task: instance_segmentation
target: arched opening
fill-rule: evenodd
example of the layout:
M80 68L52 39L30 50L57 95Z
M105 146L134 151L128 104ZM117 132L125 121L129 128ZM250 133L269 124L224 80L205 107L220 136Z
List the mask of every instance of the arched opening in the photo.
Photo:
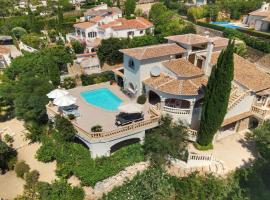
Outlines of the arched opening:
M166 99L165 102L165 106L174 108L185 109L189 109L190 107L190 101L186 100L177 99L173 98L168 98L170 99Z
M134 138L126 140L120 142L116 144L111 147L110 153L113 153L118 150L122 148L123 147L133 144L140 142L140 139L138 138Z
M73 142L79 144L80 144L84 147L89 150L89 148L81 139L76 136L75 138L74 136Z
M249 129L253 129L257 128L259 124L259 120L258 119L254 117L250 117L249 124Z
M135 91L135 86L133 85L134 84L130 82L129 84L129 88L133 91Z
M149 91L149 96L148 94L149 98L149 103L153 105L155 105L161 102L161 100L160 96L156 93L152 91Z

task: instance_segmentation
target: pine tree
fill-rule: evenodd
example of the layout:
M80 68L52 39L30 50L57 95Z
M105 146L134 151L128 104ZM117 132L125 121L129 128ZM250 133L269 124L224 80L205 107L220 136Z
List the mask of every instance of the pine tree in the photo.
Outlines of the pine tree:
M228 105L231 89L231 83L233 79L234 63L233 58L234 40L233 43L230 39L227 49L221 52L220 56L219 56L217 64L213 66L211 74L209 78L205 93L203 106L202 107L202 113L200 126L198 134L198 143L203 146L206 146L212 143L213 137L220 127L223 121L227 111Z

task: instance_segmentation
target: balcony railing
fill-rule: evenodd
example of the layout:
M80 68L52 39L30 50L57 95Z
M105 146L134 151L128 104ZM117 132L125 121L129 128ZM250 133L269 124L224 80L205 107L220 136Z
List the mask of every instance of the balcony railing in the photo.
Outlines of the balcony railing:
M190 114L190 109L172 108L174 107L163 106L163 110L166 112L173 113L173 114L188 115Z
M270 116L270 109L260 107L256 106L253 105L252 107L252 111L254 114L262 119L265 119Z
M78 135L87 140L94 141L102 141L119 137L126 136L130 134L148 129L153 128L159 125L160 117L160 115L155 111L150 108L149 112L151 115L150 119L132 123L128 125L123 126L110 131L96 132L89 132L81 128L76 122L72 121L71 122L76 130ZM50 117L54 117L55 115L59 114L54 108L54 107L47 106L47 112Z

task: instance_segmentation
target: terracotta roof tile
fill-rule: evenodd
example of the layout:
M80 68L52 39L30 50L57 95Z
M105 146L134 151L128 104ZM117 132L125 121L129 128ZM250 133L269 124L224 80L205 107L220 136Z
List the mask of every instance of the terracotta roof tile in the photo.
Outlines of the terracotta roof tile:
M250 13L249 14L249 15L254 16L269 17L270 17L270 11L269 10L267 11L263 11L259 9L259 10L254 11Z
M171 55L181 54L186 52L186 50L174 43L168 44L162 44L147 46L135 48L127 49L123 49L119 51L134 58L135 58L138 60L148 59L153 58Z
M104 19L104 17L100 16L96 16L92 18L91 17L90 22L96 23Z
M257 92L270 88L270 75L261 71L252 63L236 54L234 54L234 80L239 83L255 92ZM217 63L217 62L220 52L215 52L212 54L211 63L212 65Z
M190 62L185 59L186 58L182 58L180 59L175 59L168 61L162 63L166 68L173 72L177 75L181 77L190 77L203 75L203 70L195 66Z
M208 40L205 36L201 36L196 34L186 34L182 35L177 35L165 37L166 39L176 42L184 44L192 45L199 44L204 44L208 42Z
M172 77L162 74L158 77L151 77L145 80L144 83L155 89L165 93L177 95L197 95L199 94L199 90L202 86L207 84L207 80L205 77L201 77L185 80L179 80Z
M80 22L82 23L77 23L73 25L75 28L86 29L94 25L95 25L95 23L89 22Z

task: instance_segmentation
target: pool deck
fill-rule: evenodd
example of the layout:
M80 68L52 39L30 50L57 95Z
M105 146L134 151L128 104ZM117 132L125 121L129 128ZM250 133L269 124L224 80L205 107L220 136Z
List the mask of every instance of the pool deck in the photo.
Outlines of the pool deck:
M123 93L118 85L110 85L109 82L105 82L107 83L102 83L94 85L86 86L81 86L68 90L71 95L77 98L76 105L79 106L78 110L80 114L80 117L77 117L74 121L74 123L78 125L78 126L86 131L90 131L93 126L97 125L101 125L103 129L103 131L109 131L114 130L118 127L115 124L115 118L119 111L108 111L90 104L80 95L83 92L96 89L103 88L107 88L117 96L124 102L122 103L136 102L136 99L131 99L124 94ZM150 119L148 112L144 112L145 119ZM149 105L145 103L145 109L143 110L147 111ZM57 109L56 105L54 108Z

